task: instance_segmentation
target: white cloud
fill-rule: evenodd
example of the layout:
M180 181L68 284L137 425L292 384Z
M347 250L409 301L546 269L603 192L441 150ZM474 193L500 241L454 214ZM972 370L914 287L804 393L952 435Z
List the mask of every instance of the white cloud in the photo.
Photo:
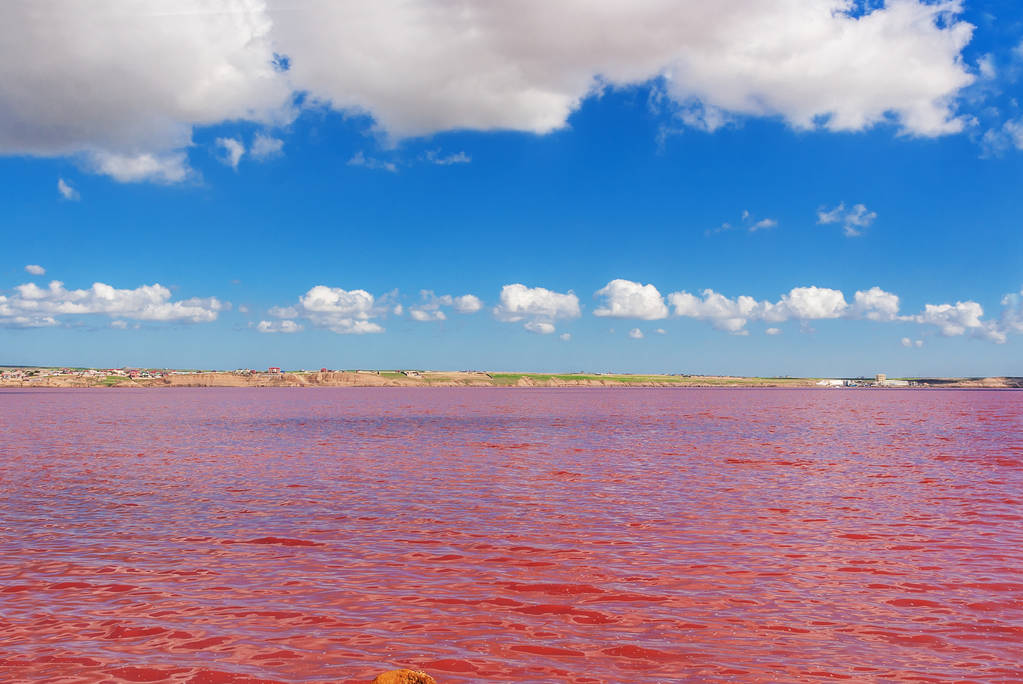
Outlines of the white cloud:
M595 296L604 298L603 304L594 311L594 315L603 317L626 318L636 318L644 320L654 320L668 317L668 309L661 294L653 284L646 285L623 279L615 279L596 292Z
M248 306L244 305L239 305L237 308L238 312L239 312L243 314L248 314L249 310Z
M188 165L186 155L181 153L153 154L149 153L127 154L118 154L101 151L88 154L91 166L96 172L107 175L121 182L142 182L146 181L165 184L172 184L182 182L191 176L193 172Z
M1003 122L1000 128L993 128L986 131L981 140L981 145L985 156L999 156L1011 148L1023 150L1023 118L1009 119Z
M862 11L850 0L722 0L712 3L647 1L596 4L579 0L465 4L437 0L354 3L306 0L296 8L291 0L155 0L146 3L53 1L5 3L0 39L0 154L53 156L83 154L92 159L95 169L121 180L182 181L190 175L185 157L195 127L240 120L276 127L294 118L293 93L306 93L309 105L369 116L393 139L461 129L548 132L562 127L581 101L605 88L657 82L682 122L711 130L738 116L774 116L802 129L857 130L890 120L909 134L928 136L958 132L965 125L956 110L956 95L974 80L961 54L973 28L957 18L961 7L956 0L896 0ZM275 51L287 56L289 69L279 68Z
M765 302L758 302L750 296L740 296L734 300L706 288L699 297L684 291L671 293L667 297L674 310L674 315L708 321L717 329L735 334L741 333L749 319L761 317L769 304Z
M628 333L628 337L635 339L643 339L644 335L642 331L638 328L632 328Z
M780 302L776 305L769 307L764 316L766 320L779 321L790 319L807 320L837 318L843 315L848 307L847 303L842 292L834 289L811 286L794 288L787 294L782 296Z
M949 336L956 336L964 334L968 329L978 329L982 327L980 319L983 315L983 308L979 303L972 301L958 302L954 305L948 304L935 305L929 304L925 305L924 312L916 317L917 322L937 326L942 335Z
M745 328L749 320L762 320L770 322L782 322L788 320L806 321L810 320L838 318L846 314L849 307L841 291L812 286L792 288L789 293L782 295L778 302L759 301L749 296L741 295L733 299L709 289L703 290L699 296L683 291L669 294L668 301L674 309L674 315L708 321L717 329L739 335L749 334Z
M475 313L481 310L483 306L482 300L474 295L470 294L466 294L458 297L454 297L452 301L452 305L458 313L465 314L470 314Z
M254 137L249 152L250 156L258 160L265 160L282 154L283 144L283 140L260 133L257 133Z
M567 342L571 340L573 336L569 333L562 333L559 337L562 341Z
M937 135L962 129L953 109L953 96L973 80L959 54L971 37L972 26L956 20L959 3L898 0L857 17L849 0L724 0L714 3L667 3L656 0L597 4L576 0L554 3L532 0L516 3L377 2L370 5L329 2L305 2L302 12L275 12L273 37L292 60L291 81L336 108L371 113L381 129L397 139L453 129L510 129L544 133L560 128L583 99L604 85L629 85L664 77L664 94L696 123L711 130L727 115L780 116L795 127L853 131L893 117L905 131L920 135Z
M765 334L772 336L778 335L782 333L781 329L776 327L770 327L765 330Z
M471 157L463 151L456 153L444 155L438 150L429 150L423 154L422 158L426 161L434 164L441 165L463 164L471 162Z
M482 301L474 295L468 294L457 296L447 295L437 296L432 290L420 290L420 303L410 307L410 315L415 321L425 322L446 320L446 315L440 307L452 307L458 314L470 314L478 312L482 307Z
M348 160L347 165L352 166L359 166L371 169L385 170L393 173L398 171L394 163L366 156L363 151L359 151Z
M298 311L294 306L281 307L279 306L273 306L268 309L268 314L277 318L294 318L300 315Z
M748 210L744 210L741 214L741 219L738 225L734 225L728 222L722 223L719 227L705 231L705 235L709 236L739 228L744 228L749 232L753 232L776 227L778 223L777 219L766 218L757 220Z
M316 285L299 298L298 311L316 326L328 329L339 334L366 334L383 332L384 328L370 319L383 315L387 308L383 303L378 303L375 297L365 290L347 290L320 285Z
M438 310L432 311L422 310L424 309L411 308L409 314L412 319L421 322L441 321L446 320L446 316L443 311Z
M1023 289L1018 293L1011 293L1004 296L1001 302L1003 308L999 322L1002 329L1009 332L1019 333L1023 333Z
M524 324L524 328L528 331L539 334L550 334L555 332L555 326L549 322L537 321L529 321Z
M555 331L553 322L560 319L575 318L581 316L578 297L572 292L560 293L540 287L530 288L517 283L503 286L499 299L499 303L492 312L498 320L506 322L516 322L528 319L525 325L527 330L547 334Z
M997 343L1004 343L1007 339L1007 331L996 321L982 321L983 307L975 301L959 301L954 304L925 305L924 312L912 318L918 323L935 326L943 336L958 336L966 334Z
M857 291L854 295L854 303L851 310L857 316L877 321L890 321L898 319L899 305L899 297L892 293L887 292L875 286L865 291Z
M864 204L856 204L850 209L846 209L844 202L829 210L822 208L817 211L818 225L825 225L838 223L842 226L844 234L848 237L854 237L862 234L862 229L870 226L877 217L877 213L867 209Z
M30 274L40 276L45 275L46 269L40 265L32 264L24 266L24 270Z
M993 57L989 52L978 59L977 66L979 74L985 79L991 80L995 78L997 74Z
M110 325L116 329L123 330L127 329L128 325L127 321L122 320L118 319L119 320L113 320Z
M667 333L668 332L664 329L662 328L658 328L654 330L655 333L659 335L666 335Z
M161 321L206 322L216 320L219 312L230 306L213 297L171 301L171 291L160 284L145 285L132 289L118 289L106 284L97 282L87 289L67 290L60 281L52 281L47 288L40 288L32 282L14 287L15 294L9 297L0 295L0 325L20 327L57 324L61 316L100 314L136 320Z
M902 337L901 342L902 346L909 348L921 348L924 344L922 339L913 340L908 337Z
M190 145L192 127L239 119L266 123L289 120L292 85L273 65L272 22L268 9L261 0L157 0L145 3L128 3L112 0L82 3L71 0L5 3L0 42L0 153L48 156L86 154L96 170L122 180L154 180L160 182L179 182L188 176L184 150Z
M60 196L65 200L72 201L76 201L80 199L80 193L72 186L62 178L58 178L57 188Z
M218 159L222 162L236 170L241 158L245 153L245 146L239 139L220 137L216 139L215 144L223 153Z
M258 323L257 328L258 332L263 333L283 333L287 334L300 332L304 327L292 320L284 320L277 322L263 320Z

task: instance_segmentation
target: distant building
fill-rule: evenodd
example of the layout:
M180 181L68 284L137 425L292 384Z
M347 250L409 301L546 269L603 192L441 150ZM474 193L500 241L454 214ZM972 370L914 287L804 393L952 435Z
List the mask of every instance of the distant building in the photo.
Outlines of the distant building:
M281 374L282 372L281 368L279 367L269 367L268 369L268 373L273 374Z
M322 367L320 370L321 373L325 373L329 372L327 368L326 367Z
M887 378L886 374L878 373L875 377L875 382L879 384L883 384L887 382Z

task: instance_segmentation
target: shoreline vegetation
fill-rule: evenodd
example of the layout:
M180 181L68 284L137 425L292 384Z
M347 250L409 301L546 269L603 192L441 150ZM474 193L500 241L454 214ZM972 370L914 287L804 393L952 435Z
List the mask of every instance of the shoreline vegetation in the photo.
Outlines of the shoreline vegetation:
M846 388L878 387L889 388L979 388L990 389L1023 388L1023 377L925 378L886 378L883 374L870 378L811 378L668 374L560 373L393 370L356 370L282 371L276 368L265 371L243 370L231 371L17 367L5 367L0 372L0 388L20 387L120 388L200 387L580 387L737 387L741 388L772 387L808 388L813 387Z

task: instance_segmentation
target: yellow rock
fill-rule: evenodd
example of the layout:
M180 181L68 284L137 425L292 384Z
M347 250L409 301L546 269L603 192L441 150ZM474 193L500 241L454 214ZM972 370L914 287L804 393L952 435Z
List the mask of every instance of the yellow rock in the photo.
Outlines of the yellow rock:
M372 684L437 684L436 680L425 672L406 669L400 669L383 673L379 675L373 680Z

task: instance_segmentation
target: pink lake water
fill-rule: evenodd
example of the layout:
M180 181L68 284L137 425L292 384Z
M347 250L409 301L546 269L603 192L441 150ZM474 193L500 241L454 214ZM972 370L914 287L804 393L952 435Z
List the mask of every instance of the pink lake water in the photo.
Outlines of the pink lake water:
M426 669L441 682L900 681L1023 682L1023 393L1014 391L707 389L337 389L0 390L0 680L15 682L357 682L398 666Z

